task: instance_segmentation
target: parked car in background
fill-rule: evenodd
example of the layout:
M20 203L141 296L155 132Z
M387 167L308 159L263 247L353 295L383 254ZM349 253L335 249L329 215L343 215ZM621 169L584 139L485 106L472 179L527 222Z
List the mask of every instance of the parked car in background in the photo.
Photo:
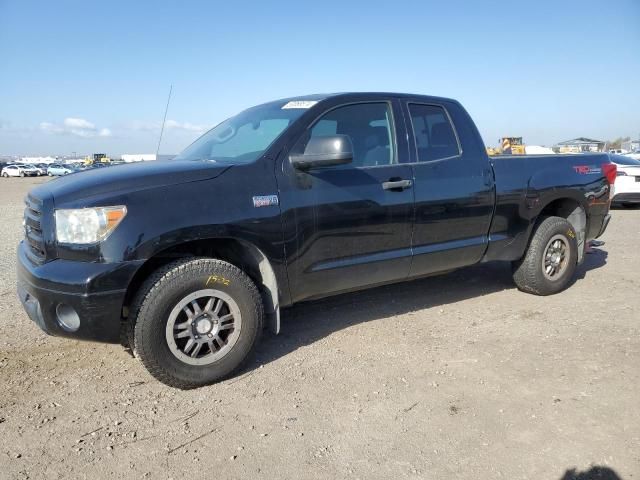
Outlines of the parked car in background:
M69 174L75 172L71 167L67 165L55 164L50 164L47 169L47 175L52 176L60 176Z
M28 176L36 176L40 175L40 169L35 166L36 165L30 164L16 164L25 171L25 175Z
M617 176L615 181L612 200L612 204L628 207L636 205L640 205L640 160L635 159L627 155L610 155L611 161L617 165Z
M46 175L47 171L47 167L43 168L39 165L37 164L30 164L28 165L24 165L36 170L38 176L41 176Z
M30 166L19 164L11 164L13 165L8 165L1 170L0 175L5 178L10 177L38 176L38 170Z
M10 177L19 177L21 172L18 166L14 165L8 165L4 167L3 167L1 171L0 175L5 178Z
M47 171L49 166L50 165L45 163L42 163L34 165L42 171L41 175L47 175Z

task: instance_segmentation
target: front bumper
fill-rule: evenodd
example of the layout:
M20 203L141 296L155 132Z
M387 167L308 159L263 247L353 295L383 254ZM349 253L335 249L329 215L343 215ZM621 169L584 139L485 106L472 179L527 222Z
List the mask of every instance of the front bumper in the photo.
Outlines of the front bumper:
M112 343L119 343L122 311L127 287L142 261L126 262L111 264L56 260L40 265L34 265L25 254L25 245L22 241L18 248L17 285L18 295L28 316L46 333L50 335ZM80 324L78 330L72 331L64 327L58 320L57 308L61 305L71 306L79 316Z

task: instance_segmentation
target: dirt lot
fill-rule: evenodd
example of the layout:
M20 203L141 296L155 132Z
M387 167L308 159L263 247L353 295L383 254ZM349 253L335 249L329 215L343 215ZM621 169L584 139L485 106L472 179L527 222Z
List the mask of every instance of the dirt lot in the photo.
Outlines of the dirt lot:
M570 470L585 471L596 465L613 469L623 479L640 478L640 330L639 326L640 276L640 211L616 210L603 246L587 258L574 285L562 294L542 299L513 289L507 265L485 265L446 275L296 306L284 313L282 335L266 334L255 359L239 376L214 386L184 393L155 382L120 346L85 343L47 337L24 314L15 294L15 247L21 236L22 198L36 179L0 179L0 383L0 478L199 478L309 478L560 479Z

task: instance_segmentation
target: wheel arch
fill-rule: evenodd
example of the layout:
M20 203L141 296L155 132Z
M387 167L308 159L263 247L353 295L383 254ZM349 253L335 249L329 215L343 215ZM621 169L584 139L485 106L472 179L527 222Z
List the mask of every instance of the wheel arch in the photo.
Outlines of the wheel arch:
M140 287L149 276L159 268L179 258L192 257L208 257L226 261L239 268L249 276L256 285L261 295L270 330L277 334L280 330L280 296L281 288L285 287L278 279L274 269L267 256L254 244L245 240L228 237L213 238L193 240L180 243L165 248L155 253L140 266L132 278L128 285L123 306L123 316L128 317L128 309Z
M578 200L573 196L561 196L549 200L539 210L532 223L534 225L543 218L550 216L556 216L566 219L572 226L576 232L577 236L578 252L578 263L582 262L584 255L586 237L586 233L588 229L588 217L585 203L582 199ZM528 238L530 240L534 232L533 227Z

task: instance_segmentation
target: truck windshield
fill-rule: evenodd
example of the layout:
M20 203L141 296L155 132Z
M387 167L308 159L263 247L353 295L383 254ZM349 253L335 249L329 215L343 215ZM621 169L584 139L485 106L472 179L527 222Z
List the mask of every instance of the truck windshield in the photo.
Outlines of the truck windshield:
M282 108L292 103L274 102L248 109L224 121L203 135L176 157L175 160L207 160L224 163L243 164L252 162L259 158L263 153L291 123L301 116L305 112L305 108Z

